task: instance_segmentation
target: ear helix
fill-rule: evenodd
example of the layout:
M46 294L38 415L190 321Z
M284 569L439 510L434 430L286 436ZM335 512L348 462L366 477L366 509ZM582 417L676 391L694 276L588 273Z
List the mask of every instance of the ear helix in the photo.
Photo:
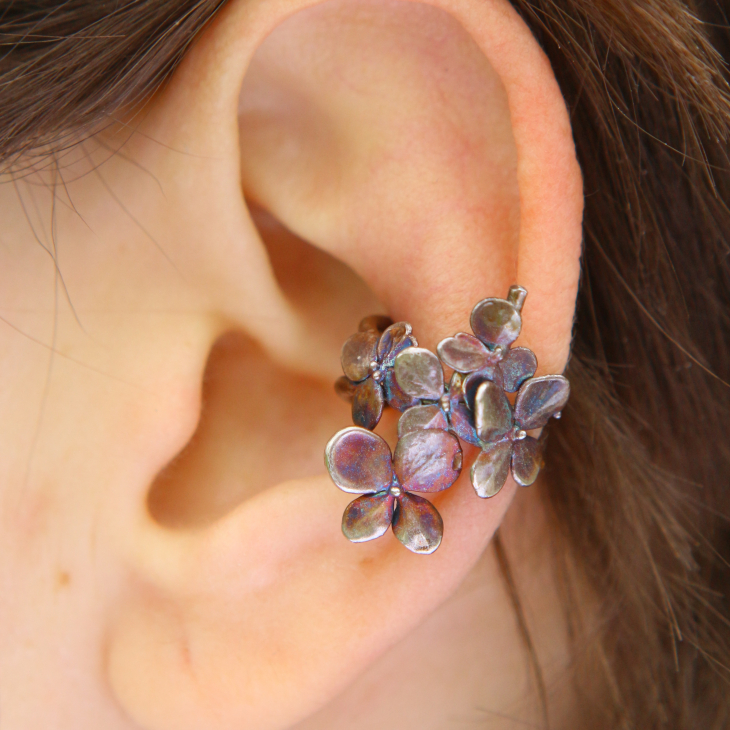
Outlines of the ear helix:
M380 538L391 526L396 537L412 552L433 554L443 539L443 520L431 502L415 493L439 492L452 486L462 472L461 440L481 448L471 470L471 482L478 496L485 498L497 495L511 473L516 482L525 487L535 482L541 466L546 433L536 434L552 418L559 418L571 392L567 379L560 375L535 376L538 361L530 349L511 346L520 335L526 290L514 284L505 299L487 298L476 304L470 318L472 334L461 332L440 342L436 354L418 346L410 324L375 315L361 321L359 331L345 342L341 356L344 375L335 383L337 393L352 403L353 426L337 432L326 446L325 462L333 482L345 492L361 494L344 510L342 532L354 543ZM386 441L373 432L386 406L402 411L398 424L398 441L393 455ZM516 393L513 405L504 393ZM450 380L445 379L444 366L451 372Z

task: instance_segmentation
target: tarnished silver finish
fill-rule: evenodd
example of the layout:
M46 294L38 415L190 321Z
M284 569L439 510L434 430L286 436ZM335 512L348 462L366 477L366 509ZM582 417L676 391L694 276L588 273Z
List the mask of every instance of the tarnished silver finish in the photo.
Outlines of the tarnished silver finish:
M483 300L476 305L471 315L471 322L472 330L479 339L489 344L508 346L517 339L521 330L521 318L520 313L513 304L505 300L494 298L489 298Z
M402 411L419 403L418 399L403 392L395 380L393 370L395 358L407 348L417 346L410 324L403 322L392 324L388 318L378 315L361 320L360 330L346 341L341 352L341 363L346 377L337 381L336 390L341 397L352 402L352 421L359 426L372 430L377 426L386 404Z
M378 361L389 367L392 367L394 359L400 352L409 347L416 347L418 344L416 338L412 336L412 328L410 324L405 322L398 322L388 327L381 336L377 346L377 353Z
M515 405L515 418L525 430L530 430L540 428L546 425L550 417L560 412L567 402L570 394L570 386L568 381L565 377L558 375L550 375L530 379L520 388Z
M412 552L422 554L431 554L440 546L443 536L443 521L438 511L429 501L416 495L406 493L399 500L393 523L393 531L398 540Z
M377 334L371 331L365 331L354 334L344 343L341 353L341 363L345 376L353 382L360 382L370 375L370 364L376 356L379 338Z
M509 349L498 366L503 378L503 389L511 393L516 392L525 381L534 376L537 368L537 360L533 352L527 348L519 347Z
M401 439L408 434L412 432L428 429L440 429L446 431L449 427L448 420L441 407L435 405L423 405L412 407L405 411L399 420L398 425L398 435Z
M414 496L411 491L428 492L441 491L451 486L460 474L462 463L461 447L457 438L444 430L432 429L413 431L400 440L392 458L387 444L380 436L362 428L352 427L339 432L330 440L325 453L325 463L333 480L343 491L365 495L350 503L344 513L342 524L343 533L354 542L364 542L383 535L391 522L397 538L413 552L433 552L440 543L443 530L441 519L434 507L424 499Z
M476 433L483 442L490 442L498 440L505 436L512 427L513 420L511 407L503 391L493 382L486 381L479 386L475 398L474 413Z
M395 359L394 368L395 377L398 384L405 393L420 399L439 399L444 390L444 379L442 366L437 356L424 348L416 347L410 347L399 353Z
M468 373L479 370L493 362L491 354L487 347L476 337L466 333L460 332L441 341L436 348L442 362L447 366L460 373Z
M390 448L381 437L365 429L357 427L350 427L336 433L327 445L325 452L325 464L334 483L342 490L349 493L364 493L377 492L389 488L394 478Z
M462 462L461 449L458 438L440 429L429 429L409 433L399 440L394 453L393 462L398 481L405 490L421 492L437 492L449 488L456 480L460 474Z
M510 459L512 452L512 444L508 441L502 441L486 445L472 466L471 475L472 484L478 496L485 498L494 497L501 489L509 475Z
M537 358L525 347L510 347L520 334L527 290L517 285L511 287L505 299L487 298L477 304L470 315L473 334L460 332L439 342L438 356L419 346L408 324L377 315L363 319L358 332L342 346L343 377L334 386L339 395L353 404L353 420L358 426L339 431L326 446L325 463L334 483L343 491L362 494L344 510L342 531L352 542L364 542L384 535L390 524L397 539L413 552L429 554L439 547L443 534L443 522L433 504L413 492L437 492L450 488L462 470L464 456L460 441L479 446L480 452L469 473L477 495L486 499L498 494L511 472L516 483L525 486L534 483L542 465L545 434L535 439L532 431L544 427L550 418L559 418L571 392L568 381L561 375L536 376ZM383 438L373 433L386 404L403 411L398 424L398 441L393 455ZM454 371L449 384L445 385L443 365ZM504 393L516 393L513 406Z
M368 541L383 536L392 523L395 503L395 497L388 491L382 491L372 495L362 495L350 503L343 514L342 531L349 540L356 543Z
M352 413L353 417L353 421L356 425L370 430L374 429L381 418L385 403L385 398L382 387L372 378L368 378L362 382L357 384L354 389L353 406Z
M508 292L507 299L515 308L519 313L521 311L528 292L525 288L518 285L512 285Z
M513 476L516 482L522 486L528 486L534 483L539 473L542 463L542 449L544 442L543 438L539 440L527 436L524 440L516 441L513 445L513 451L511 464Z

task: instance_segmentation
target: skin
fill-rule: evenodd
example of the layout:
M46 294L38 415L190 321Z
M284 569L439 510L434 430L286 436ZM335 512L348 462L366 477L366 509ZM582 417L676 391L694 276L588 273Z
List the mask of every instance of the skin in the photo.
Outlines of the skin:
M566 109L546 59L520 18L500 0L447 0L431 5L376 0L323 3L233 0L213 22L157 97L50 165L0 187L0 339L3 415L0 424L0 710L4 729L91 728L315 730L396 726L441 729L473 722L500 729L542 719L512 610L489 543L500 524L546 675L554 726L566 726L572 711L567 640L549 555L550 536L537 488L519 491L511 480L493 500L478 500L465 476L435 500L448 530L442 547L430 558L407 553L392 536L353 547L340 534L341 513L350 498L332 486L321 461L328 436L349 423L348 407L333 395L330 382L339 375L339 348L361 316L377 310L411 322L425 347L466 328L473 303L519 282L529 290L520 343L537 352L541 373L561 372L567 361L579 270L582 192ZM393 440L392 417L381 432Z

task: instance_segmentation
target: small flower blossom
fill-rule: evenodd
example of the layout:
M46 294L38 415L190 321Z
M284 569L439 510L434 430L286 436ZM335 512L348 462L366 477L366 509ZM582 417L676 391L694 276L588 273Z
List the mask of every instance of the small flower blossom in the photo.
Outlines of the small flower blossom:
M417 403L417 399L407 395L398 387L393 372L393 366L396 356L404 350L418 344L412 333L411 325L403 322L393 324L387 317L366 317L360 324L359 331L348 339L343 346L341 356L342 367L345 375L337 381L335 388L339 395L352 402L352 418L355 425L371 430L378 425L385 403L401 411Z
M460 475L462 464L462 451L457 438L441 429L428 429L410 433L399 439L393 456L388 445L379 435L358 427L350 427L335 434L326 447L325 462L333 482L343 491L362 495L349 504L343 515L342 528L344 535L353 542L364 542L383 536L391 525L396 538L408 549L417 553L430 554L439 547L443 535L443 521L435 507L427 500L411 492L437 492L449 488Z
M527 380L520 388L513 409L501 388L495 382L485 381L480 384L474 397L474 411L475 427L483 451L472 466L471 479L475 490L480 497L491 497L497 494L504 484L511 468L513 477L519 485L528 486L534 482L542 465L542 450L544 439L536 439L528 435L527 431L543 428L551 417L559 418L561 410L568 400L570 389L568 381L562 376L548 375Z
M437 348L441 361L456 372L469 375L464 380L464 391L470 404L479 385L486 380L493 381L506 392L516 392L523 382L534 375L537 365L535 355L526 347L509 348L521 333L521 311L527 292L522 287L512 286L506 299L492 298L484 299L473 308L470 320L474 335L462 332L443 340Z
M414 347L403 351L395 359L394 370L396 381L400 387L407 395L418 398L420 404L406 410L399 421L398 428L399 436L403 436L406 432L428 428L438 428L451 431L460 438L472 444L479 444L471 415L464 402L462 390L464 376L455 372L450 383L446 387L442 365L437 356L424 348Z

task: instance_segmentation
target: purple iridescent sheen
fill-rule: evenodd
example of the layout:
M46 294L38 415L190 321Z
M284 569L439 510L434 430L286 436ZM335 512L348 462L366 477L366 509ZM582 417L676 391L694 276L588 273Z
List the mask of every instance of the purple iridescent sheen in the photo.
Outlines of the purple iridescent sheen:
M368 493L377 492L390 487L394 475L390 450L386 442L379 436L363 428L351 427L340 431L330 440L325 451L325 464L335 484L346 493Z
M512 443L506 440L486 445L472 466L471 475L472 483L478 496L485 498L493 497L500 491L508 476L512 451Z
M524 439L514 442L511 465L513 476L516 482L522 486L528 486L534 483L539 473L542 463L542 450L544 442L543 438L538 440L528 436Z
M415 495L404 493L398 501L393 522L393 531L398 540L412 552L422 554L432 554L441 544L443 533L443 520L434 506L427 500Z
M397 444L393 458L394 468L400 485L408 491L427 492L437 492L449 488L459 476L462 464L462 453L458 438L438 428L407 433Z
M570 386L568 380L562 376L556 375L549 375L527 380L520 389L515 404L515 420L523 429L528 430L540 428L546 425L549 419L559 413L565 405L570 395Z
M343 516L342 528L345 535L354 542L364 542L383 535L391 523L398 539L413 552L430 553L440 544L444 526L435 508L427 501L406 491L440 491L449 487L459 476L462 459L460 444L454 436L443 430L431 429L410 432L399 441L392 459L388 445L380 436L362 428L352 427L338 432L330 441L326 449L325 460L327 468L335 484L344 491L365 494L349 504Z
M505 300L496 298L489 298L481 301L473 309L470 321L473 332L483 342L493 346L499 345L508 346L518 337L521 329L521 318L520 313L513 304Z
M537 359L533 352L527 348L521 347L509 349L499 364L499 368L503 378L503 386L504 390L511 393L516 392L525 381L534 376L537 366Z
M372 378L368 378L354 386L354 395L352 403L352 417L355 425L371 430L376 427L381 418L385 403L385 397L382 387Z
M444 393L444 383L443 368L437 356L424 348L412 347L401 352L395 359L394 370L396 381L404 392L419 399L438 399Z
M430 405L421 405L410 408L403 413L398 422L398 437L402 438L409 433L426 429L438 429L447 431L450 426L443 411L438 405L432 404Z
M372 495L363 495L352 501L345 510L342 521L342 531L349 540L356 543L368 541L383 536L392 523L395 504L395 498L386 490Z

